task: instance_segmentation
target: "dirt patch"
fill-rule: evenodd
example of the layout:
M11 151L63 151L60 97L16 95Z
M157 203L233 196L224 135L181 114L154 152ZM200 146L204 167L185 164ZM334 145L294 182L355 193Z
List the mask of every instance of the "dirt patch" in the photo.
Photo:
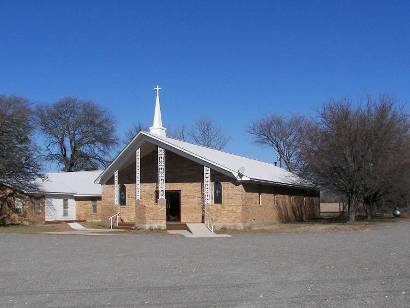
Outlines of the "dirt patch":
M123 234L167 234L165 230L156 230L148 229L150 230L133 228L117 229L114 228L112 232L117 232ZM84 226L85 227L91 229L105 229L108 228L102 225L103 224L89 222L85 222L80 224Z
M334 232L345 232L362 231L366 231L370 230L375 227L376 224L373 222L356 222L354 223L300 223L278 224L272 224L272 225L249 228L241 230L227 230L222 229L217 231L217 233L239 234L244 233L262 233L285 234L292 234L311 233Z
M132 229L130 230L122 230L125 231L121 233L126 234L132 234L137 235L141 234L152 235L168 235L167 230L154 230L136 229Z
M80 224L85 227L91 229L106 229L106 227L101 224L97 223L87 222L81 222Z
M406 212L405 212L401 214L401 217L405 219L410 219L410 211Z

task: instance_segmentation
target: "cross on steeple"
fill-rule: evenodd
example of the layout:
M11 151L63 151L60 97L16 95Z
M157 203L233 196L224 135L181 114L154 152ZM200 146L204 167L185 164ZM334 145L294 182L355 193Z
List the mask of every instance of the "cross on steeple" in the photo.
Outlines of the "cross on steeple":
M156 96L159 96L159 90L160 90L162 89L158 86L160 85L158 85L153 89L156 90Z

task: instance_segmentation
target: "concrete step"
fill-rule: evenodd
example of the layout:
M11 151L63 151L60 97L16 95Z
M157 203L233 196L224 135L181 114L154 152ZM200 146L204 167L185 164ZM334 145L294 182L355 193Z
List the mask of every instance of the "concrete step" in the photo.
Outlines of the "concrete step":
M224 234L216 234L212 232L208 229L204 223L187 223L188 232L189 230L193 236L188 236L191 237L195 237L199 238L201 237L205 238L210 237L231 237L230 235Z
M166 226L167 230L187 230L187 225L184 223L167 223Z
M211 232L206 226L204 223L187 223L187 227L188 229L193 235L204 236L214 235L216 233Z
M70 227L72 229L78 231L83 231L88 230L87 228L76 222L69 222L71 223L67 223Z

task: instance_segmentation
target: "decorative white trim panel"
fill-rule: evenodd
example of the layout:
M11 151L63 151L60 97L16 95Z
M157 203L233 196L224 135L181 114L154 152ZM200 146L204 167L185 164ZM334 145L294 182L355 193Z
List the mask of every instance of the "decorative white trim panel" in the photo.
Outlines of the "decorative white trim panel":
M206 166L204 166L204 193L204 204L206 205L210 205L211 203L211 190L210 179L211 177L210 168Z
M136 151L136 181L135 192L136 200L141 200L141 163L140 165L141 158L140 149L139 147Z
M114 203L115 205L119 205L119 173L117 169L114 173L114 185L115 183L114 190Z
M158 198L161 199L165 199L165 151L162 147L158 147Z

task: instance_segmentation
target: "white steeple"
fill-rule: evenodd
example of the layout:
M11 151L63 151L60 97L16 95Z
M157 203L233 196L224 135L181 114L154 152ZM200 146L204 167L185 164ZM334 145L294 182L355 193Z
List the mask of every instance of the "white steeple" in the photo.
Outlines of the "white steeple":
M150 133L160 136L166 137L166 128L163 127L162 124L161 110L160 107L159 90L161 89L158 85L153 89L156 90L156 99L154 117L153 121L153 125L150 129Z

